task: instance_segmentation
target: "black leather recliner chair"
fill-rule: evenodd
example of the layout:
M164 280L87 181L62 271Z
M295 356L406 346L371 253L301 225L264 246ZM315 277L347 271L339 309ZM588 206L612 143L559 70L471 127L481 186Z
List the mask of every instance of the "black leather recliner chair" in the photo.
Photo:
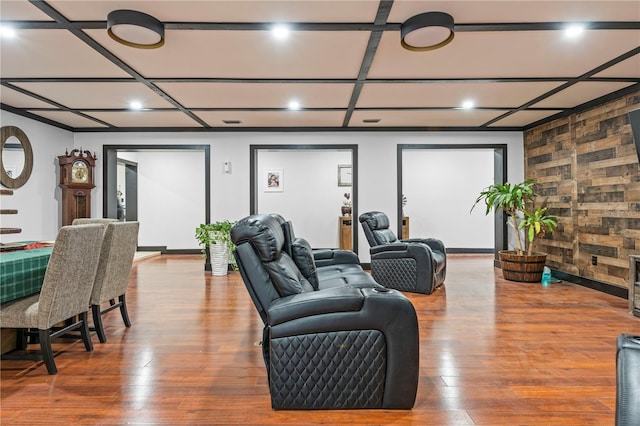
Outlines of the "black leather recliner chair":
M231 237L236 246L235 255L241 276L265 325L263 333L263 349L273 409L362 409L366 408L411 409L415 401L419 371L419 341L417 319L413 306L403 294L380 286L357 264L316 266L311 248L305 240L298 238L291 242L291 256L285 251L286 241L280 221L272 215L253 215L240 220L232 228Z
M626 334L622 334L617 337L616 374L617 381L616 392L616 409L615 426L635 426L640 425L640 336L634 336Z
M370 246L371 262L371 272L375 280L386 287L403 291L430 294L439 286L443 284L446 276L446 250L442 241L433 238L398 240L395 234L389 228L389 220L385 213L375 211L360 214L359 219Z

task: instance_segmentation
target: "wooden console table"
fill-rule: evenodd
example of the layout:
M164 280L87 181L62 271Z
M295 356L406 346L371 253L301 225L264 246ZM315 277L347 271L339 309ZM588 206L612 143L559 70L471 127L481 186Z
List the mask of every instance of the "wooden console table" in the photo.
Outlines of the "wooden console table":
M339 248L346 250L352 250L352 226L353 218L350 216L343 216L339 218Z
M409 230L410 218L406 216L403 217L402 226L402 231L400 239L408 239L410 238L409 234Z

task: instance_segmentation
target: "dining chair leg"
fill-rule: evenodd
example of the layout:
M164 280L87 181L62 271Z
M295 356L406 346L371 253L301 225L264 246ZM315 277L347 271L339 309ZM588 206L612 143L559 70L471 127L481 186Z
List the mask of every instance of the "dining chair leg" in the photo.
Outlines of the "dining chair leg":
M101 309L100 305L92 305L91 307L94 326L97 335L100 343L105 343L107 340L105 335L101 318Z
M79 319L81 322L80 328L81 336L85 346L86 351L89 352L93 351L93 347L90 335L90 332L88 324L88 317L86 311L79 314Z
M120 306L120 310L125 326L127 327L131 327L131 323L128 314L125 295L124 294L120 296L119 297Z
M55 364L51 343L50 330L39 329L39 338L42 356L46 366L49 374L53 375L57 374L57 368Z
M26 329L16 329L16 349L19 350L25 350L27 346L27 336Z

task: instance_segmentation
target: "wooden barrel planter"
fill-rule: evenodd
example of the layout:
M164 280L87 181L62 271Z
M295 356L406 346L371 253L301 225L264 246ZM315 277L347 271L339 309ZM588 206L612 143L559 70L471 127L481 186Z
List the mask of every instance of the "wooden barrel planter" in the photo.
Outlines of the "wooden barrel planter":
M511 281L526 282L540 282L545 264L547 255L543 253L534 253L531 255L520 255L515 251L498 251L504 278Z

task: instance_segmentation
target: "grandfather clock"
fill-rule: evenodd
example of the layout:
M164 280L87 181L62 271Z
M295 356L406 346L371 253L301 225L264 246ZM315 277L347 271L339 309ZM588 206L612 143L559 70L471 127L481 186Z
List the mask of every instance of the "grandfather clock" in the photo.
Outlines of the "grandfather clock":
M60 186L62 190L62 226L70 225L75 218L87 218L91 217L91 191L95 187L94 180L94 169L97 156L89 151L81 148L66 152L65 155L58 156L60 169Z

